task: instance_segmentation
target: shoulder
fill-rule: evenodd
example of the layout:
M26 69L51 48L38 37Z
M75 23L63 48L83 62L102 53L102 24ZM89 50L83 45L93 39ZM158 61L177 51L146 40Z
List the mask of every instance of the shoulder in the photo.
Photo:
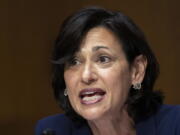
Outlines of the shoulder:
M62 134L63 132L63 135L67 135L70 134L71 130L73 124L71 120L63 114L56 114L58 115L49 116L38 121L36 125L35 133L36 135L40 135L47 130L51 130L52 131L57 133L55 134Z
M175 121L173 120L176 120L180 118L180 105L162 105L159 110L155 116L158 121L161 122L167 120L171 120L172 122L172 119L174 123Z
M164 134L179 135L180 133L180 105L162 105L157 113L154 117L157 127L157 130L159 134Z
M180 135L180 106L178 105L162 105L155 114L146 119L143 120L138 123L137 123L136 127L138 135L145 135L143 134L150 135Z
M170 120L171 118L171 122L173 120L178 120L180 117L180 105L162 105L164 106L160 106L162 107L160 108L158 113L157 114L157 115L159 119L159 121L164 120Z
M157 133L161 135L161 134L164 135L179 135L180 133L180 106L178 105L162 105L159 110L158 113L154 116L154 120L156 125L156 129Z

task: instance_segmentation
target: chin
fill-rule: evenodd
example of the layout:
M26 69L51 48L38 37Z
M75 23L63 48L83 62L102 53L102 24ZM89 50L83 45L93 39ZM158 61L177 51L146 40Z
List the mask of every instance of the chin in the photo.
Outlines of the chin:
M73 107L76 112L85 119L90 121L93 120L97 120L103 118L111 108L110 102L106 101L108 99L104 97L103 99L99 101L94 103L94 102L90 104L86 104L81 102L81 101L75 104L72 105L74 105ZM71 102L74 103L76 102Z
M102 109L103 108L88 108L90 109L85 109L81 111L83 112L79 113L84 119L92 121L90 120L96 120L101 118L105 113Z

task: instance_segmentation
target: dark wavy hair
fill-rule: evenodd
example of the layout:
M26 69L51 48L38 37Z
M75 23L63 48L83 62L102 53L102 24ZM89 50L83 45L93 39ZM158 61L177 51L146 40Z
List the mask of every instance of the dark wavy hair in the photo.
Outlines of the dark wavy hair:
M54 91L55 96L60 106L64 110L68 117L77 122L81 123L85 120L74 111L70 104L68 97L64 96L65 83L64 78L64 66L67 61L73 57L73 56L78 50L82 41L89 30L96 27L103 27L113 32L122 44L123 51L124 51L129 64L130 66L138 55L143 55L147 60L147 66L145 76L143 81L141 90L135 90L131 87L127 101L128 107L128 112L135 122L148 117L155 113L159 107L163 102L163 97L161 92L152 90L159 73L159 66L157 61L154 55L147 42L143 33L129 17L118 11L107 10L107 9L96 7L89 7L80 10L75 13L67 18L63 23L60 29L59 34L55 42L52 59L53 63L53 67L52 69L53 75L52 84Z

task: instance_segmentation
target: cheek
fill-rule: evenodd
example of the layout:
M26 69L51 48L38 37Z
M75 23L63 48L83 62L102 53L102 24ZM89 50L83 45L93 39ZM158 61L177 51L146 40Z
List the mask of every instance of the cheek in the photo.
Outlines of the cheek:
M121 67L123 66L118 66L108 69L104 70L100 70L97 72L101 74L101 78L105 81L105 83L109 84L109 86L113 86L114 87L119 86L123 86L129 84L131 79L130 80L131 76L130 78L130 73L127 66Z
M64 78L66 86L68 89L72 89L74 84L75 84L76 77L77 76L72 73L73 72L68 71L65 71L64 74Z
M69 71L65 71L67 72L64 72L64 78L66 86L68 93L69 98L72 100L76 97L77 94L76 93L75 87L76 88L78 87L75 85L79 84L77 82L78 77L77 79L77 75L75 75Z
M104 82L105 86L108 90L108 91L112 98L112 102L124 102L126 99L129 92L129 89L131 85L130 77L130 73L129 72L125 67L124 70L120 70L120 68L115 68L114 70L108 71L107 72L103 74Z
M76 84L77 86L77 75L75 75L71 72L70 71L66 71L65 73L64 71L64 78L67 90L68 90L68 97L70 102L72 106L76 111L77 107L77 93L75 89L76 88L77 88Z

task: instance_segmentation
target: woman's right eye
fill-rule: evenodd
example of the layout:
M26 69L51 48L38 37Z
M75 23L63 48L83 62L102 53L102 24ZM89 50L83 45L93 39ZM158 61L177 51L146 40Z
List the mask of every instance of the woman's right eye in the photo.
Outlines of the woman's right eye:
M75 57L76 58L72 58L68 63L68 65L72 66L79 65L81 63L79 59Z

